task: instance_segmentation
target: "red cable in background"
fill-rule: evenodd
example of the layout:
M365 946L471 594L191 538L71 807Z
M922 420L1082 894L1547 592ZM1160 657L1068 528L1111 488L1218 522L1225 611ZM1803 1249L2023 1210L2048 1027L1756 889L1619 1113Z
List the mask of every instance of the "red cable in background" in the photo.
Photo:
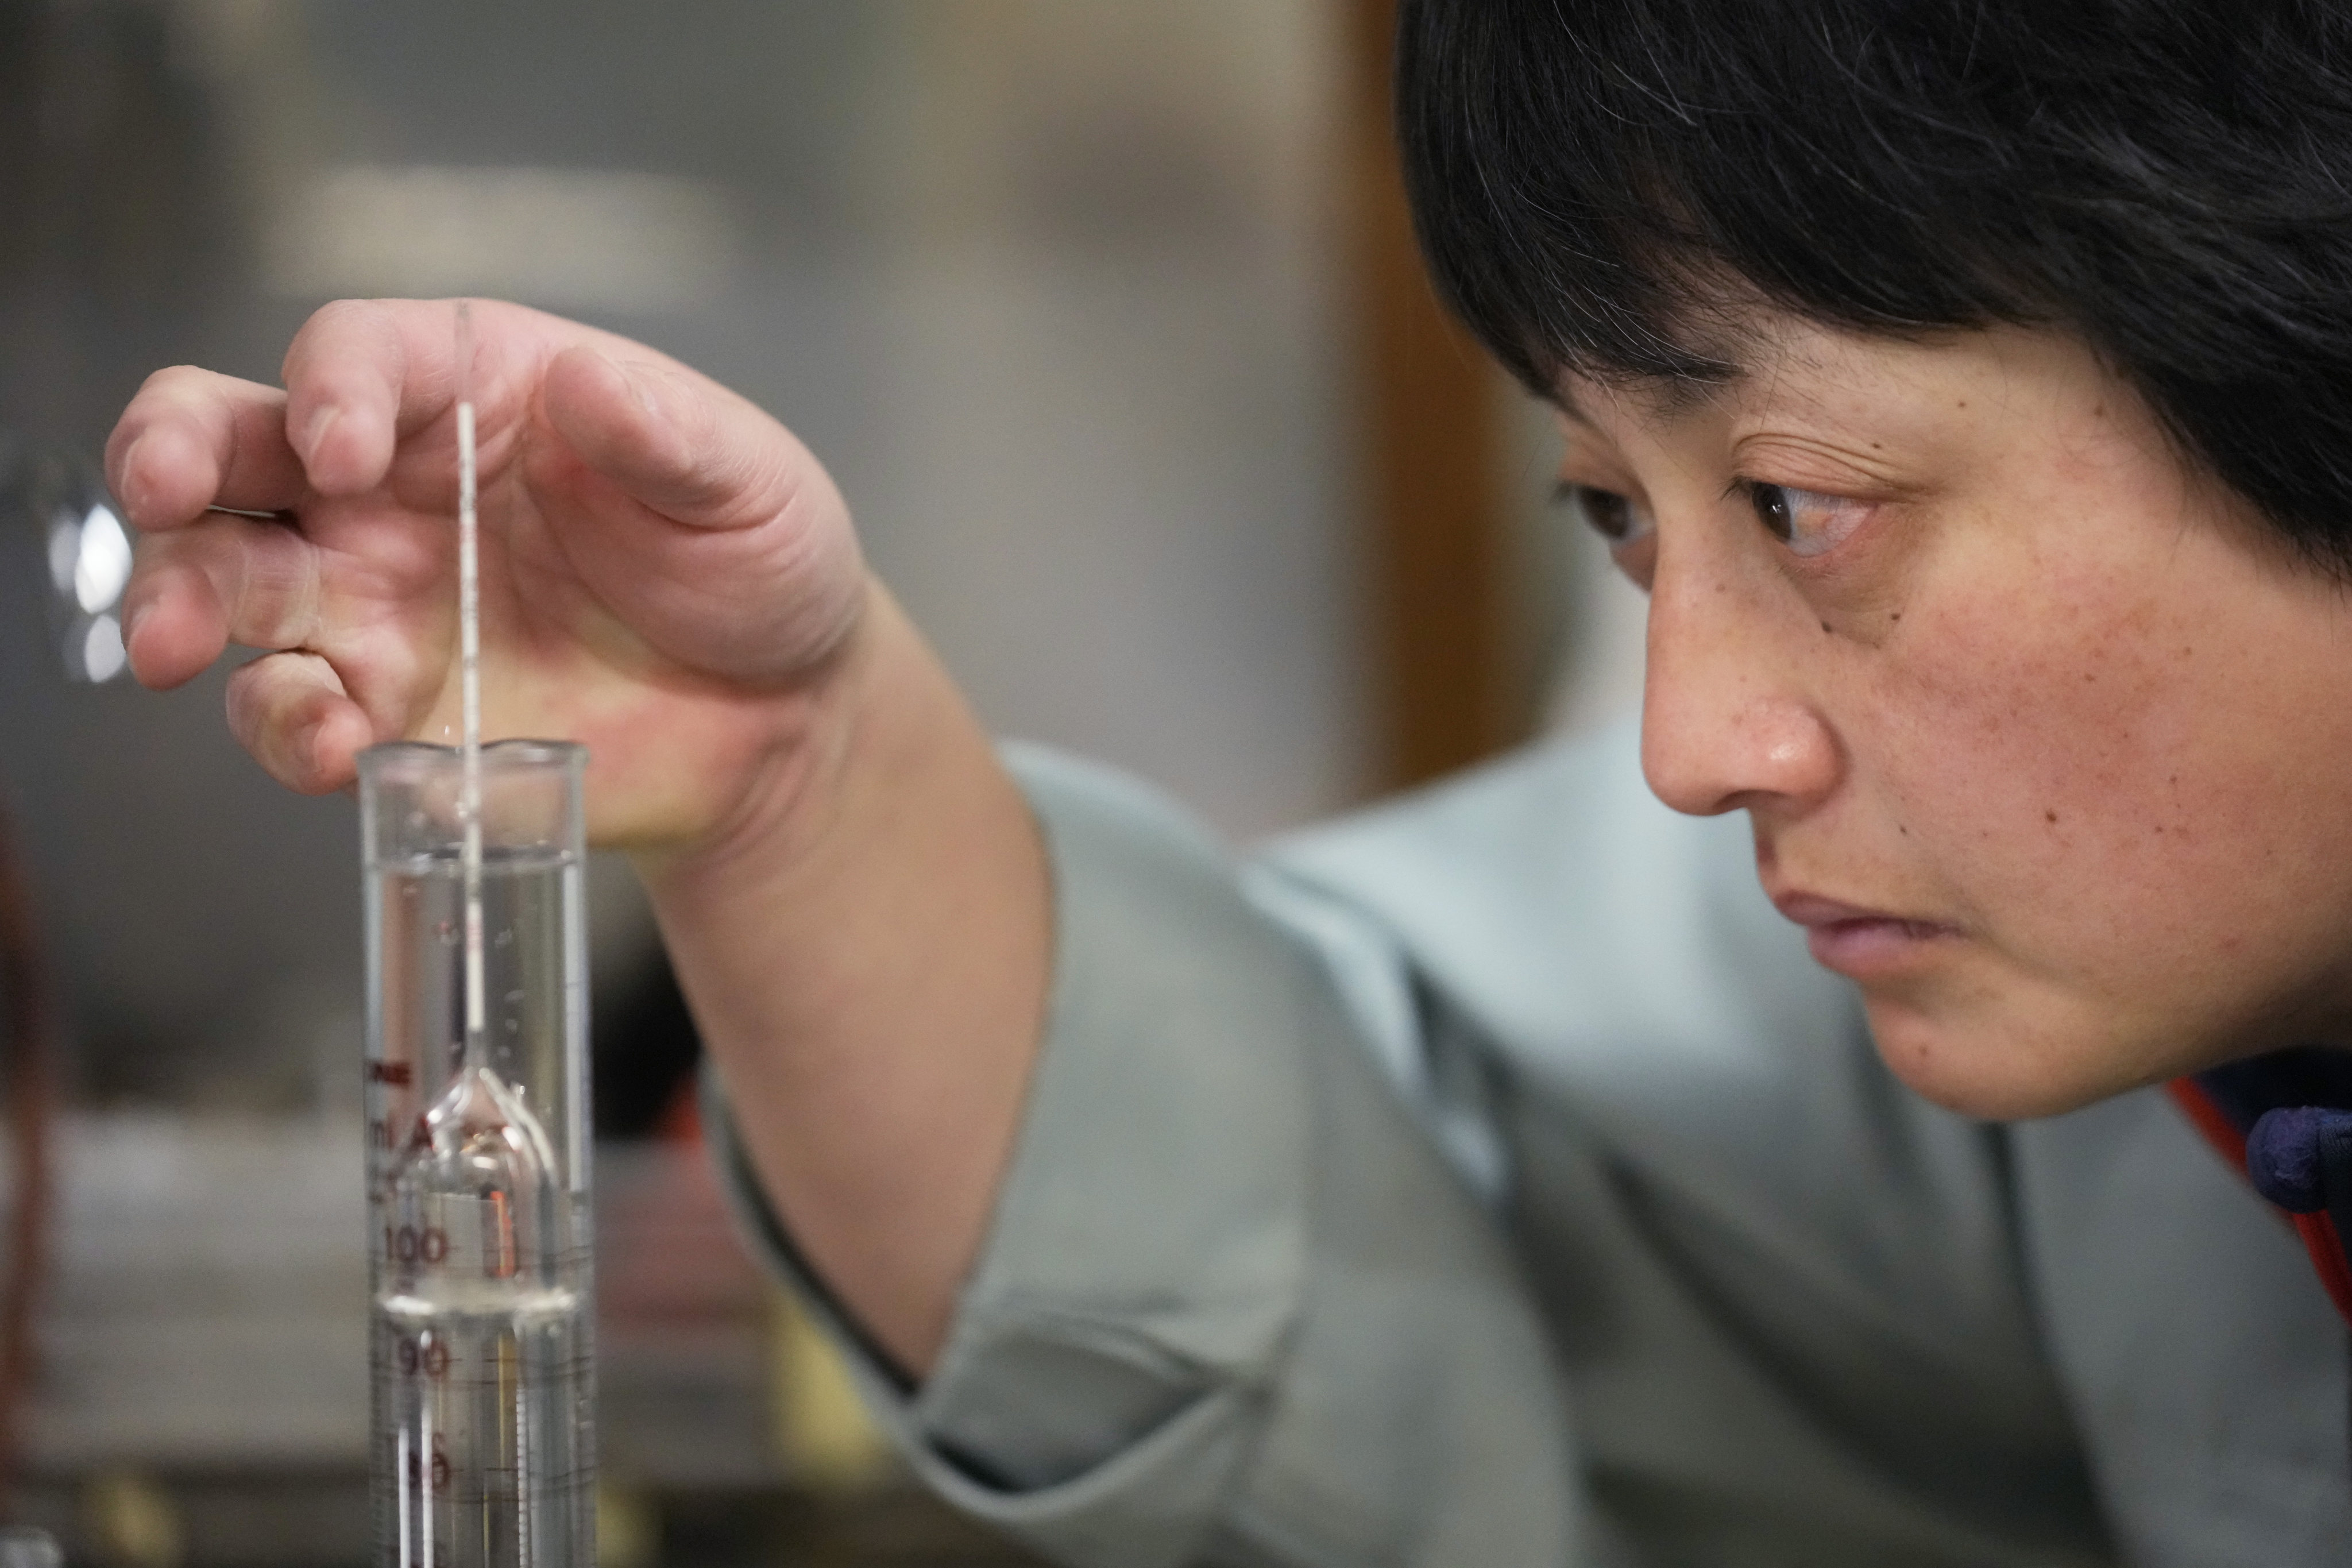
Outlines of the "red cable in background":
M7 1217L7 1268L0 1291L0 1516L14 1517L23 1458L25 1415L35 1364L35 1310L47 1262L52 1189L50 1160L55 1017L52 994L35 923L29 887L5 814L0 812L0 1089L14 1156L14 1206Z

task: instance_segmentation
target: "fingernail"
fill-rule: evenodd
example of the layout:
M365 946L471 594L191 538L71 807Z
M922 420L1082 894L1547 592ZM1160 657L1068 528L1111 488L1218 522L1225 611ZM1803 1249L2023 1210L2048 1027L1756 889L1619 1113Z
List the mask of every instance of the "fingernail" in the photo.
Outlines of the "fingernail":
M136 464L137 454L148 438L142 432L125 450L116 471L114 489L132 521L136 521L144 510L145 489L143 486L134 490L131 481Z
M331 405L315 411L310 418L299 444L306 468L314 466L319 447L341 413L340 408Z
M124 628L123 638L126 650L134 642L141 624L149 616L152 608L152 603L142 603L129 612Z
M633 398L649 417L662 418L665 412L658 400L652 379L646 367L615 360L612 362L622 375Z

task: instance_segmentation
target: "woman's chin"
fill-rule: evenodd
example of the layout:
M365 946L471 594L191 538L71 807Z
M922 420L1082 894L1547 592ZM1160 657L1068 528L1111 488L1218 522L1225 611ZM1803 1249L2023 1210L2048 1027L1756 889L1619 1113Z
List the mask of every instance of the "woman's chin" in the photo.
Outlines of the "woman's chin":
M2038 1016L2026 1008L1934 1006L1865 994L1866 1009L1876 1048L1895 1077L1924 1098L1961 1114L1990 1121L2018 1121L2063 1114L2111 1096L2169 1079L2191 1066L2166 1059L2172 1055L2088 1021Z

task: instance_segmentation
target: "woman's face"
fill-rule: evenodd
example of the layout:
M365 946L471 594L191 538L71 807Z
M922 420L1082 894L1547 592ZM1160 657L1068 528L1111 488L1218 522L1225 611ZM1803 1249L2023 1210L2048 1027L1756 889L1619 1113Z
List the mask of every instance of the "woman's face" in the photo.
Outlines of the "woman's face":
M1737 381L1678 405L1658 389L1566 383L1569 493L1651 595L1643 760L1651 786L1669 805L1691 813L1748 812L1764 889L1808 933L1816 959L1860 984L1880 1049L1899 1076L1934 1100L1983 1116L2045 1114L2281 1044L2352 1037L2352 597L2275 544L2244 503L2187 468L2138 398L2072 339L2010 329L1915 345L1775 321Z

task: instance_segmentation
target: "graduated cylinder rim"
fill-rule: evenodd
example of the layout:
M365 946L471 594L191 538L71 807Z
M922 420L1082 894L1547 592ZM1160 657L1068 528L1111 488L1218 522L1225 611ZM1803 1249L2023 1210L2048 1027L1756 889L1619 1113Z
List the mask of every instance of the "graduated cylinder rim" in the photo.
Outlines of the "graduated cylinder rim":
M578 742L525 738L509 738L482 743L481 757L485 773L523 772L544 768L583 769L588 757L588 748ZM404 763L428 773L460 765L460 748L421 741L396 741L378 743L361 751L356 763L362 781L379 781L385 773L400 772Z
M368 748L358 758L363 855L369 864L456 853L463 838L462 754L457 748L405 740ZM587 748L574 742L511 738L485 744L481 752L482 821L486 855L583 852L583 797Z

